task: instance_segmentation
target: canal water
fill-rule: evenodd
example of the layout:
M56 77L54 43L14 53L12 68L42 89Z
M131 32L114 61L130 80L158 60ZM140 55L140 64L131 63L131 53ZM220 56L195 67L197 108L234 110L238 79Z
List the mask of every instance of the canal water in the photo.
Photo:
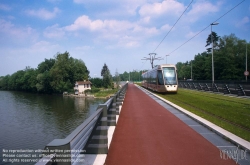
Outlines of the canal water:
M33 150L44 149L45 146L54 139L60 139L64 138L69 134L87 118L94 112L95 112L98 105L103 103L107 100L101 99L72 97L64 97L61 95L42 95L20 92L4 91L0 91L0 160L0 164L12 164L8 161L4 162L8 159L2 155L9 154L11 150ZM13 164L35 164L33 163L22 163L13 161L15 162Z

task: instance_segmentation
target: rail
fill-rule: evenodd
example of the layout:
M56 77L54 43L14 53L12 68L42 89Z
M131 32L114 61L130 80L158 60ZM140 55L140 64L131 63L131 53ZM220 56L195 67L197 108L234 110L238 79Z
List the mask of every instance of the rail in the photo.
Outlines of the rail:
M45 146L44 151L48 151L43 153L44 157L41 158L35 165L73 165L79 163L84 163L84 154L107 154L108 150L108 135L107 137L108 126L116 125L116 115L119 115L119 109L120 109L125 96L125 94L128 84L126 83L121 89L103 104L100 104L95 112L80 125L70 134L64 139L55 139Z
M213 84L212 85L211 81L200 81L196 80L198 81L179 81L179 87L183 88L187 88L191 89L207 91L213 92L217 92L225 94L233 95L238 96L245 96L249 97L250 95L250 83L237 81L218 81Z

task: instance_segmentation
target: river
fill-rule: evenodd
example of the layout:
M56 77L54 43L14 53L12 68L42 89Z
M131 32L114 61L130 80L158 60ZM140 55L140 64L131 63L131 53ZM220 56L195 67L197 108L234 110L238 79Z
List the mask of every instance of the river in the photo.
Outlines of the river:
M86 98L68 97L64 97L61 95L44 95L20 92L6 91L0 91L0 158L1 156L0 164L12 164L9 161L5 163L3 153L4 151L23 149L29 149L33 150L42 149L50 142L54 139L60 139L64 138L69 134L89 116L95 111L98 105L106 101L103 99ZM13 164L23 164L21 163L15 162Z

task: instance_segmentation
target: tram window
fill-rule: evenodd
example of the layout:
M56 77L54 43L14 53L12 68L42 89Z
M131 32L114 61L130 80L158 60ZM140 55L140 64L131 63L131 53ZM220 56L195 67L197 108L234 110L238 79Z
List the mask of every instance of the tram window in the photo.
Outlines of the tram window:
M163 68L163 72L165 83L165 85L169 85L167 84L171 85L169 84L175 85L177 84L176 77L175 68L173 67L165 67Z
M152 84L156 84L157 73L155 69L153 72L152 70Z
M158 84L160 85L164 85L163 77L162 72L162 70L158 70Z

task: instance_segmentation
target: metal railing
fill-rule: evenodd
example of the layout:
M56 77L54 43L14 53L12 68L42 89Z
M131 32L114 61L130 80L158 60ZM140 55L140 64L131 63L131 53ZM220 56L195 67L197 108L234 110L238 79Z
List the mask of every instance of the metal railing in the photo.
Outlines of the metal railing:
M198 81L179 81L179 87L184 88L186 88L200 90L215 92L219 92L225 94L230 94L238 96L250 96L250 83L238 81L215 81L214 85L213 83L212 85L211 81L200 81L196 80Z
M127 90L128 84L126 83L121 89L108 100L104 104L100 104L95 112L80 125L70 134L64 139L55 139L45 146L44 152L44 157L39 160L35 165L72 165L84 161L82 154L107 154L108 150L108 146L107 133L109 125L115 125L117 124L111 121L117 118L116 117L119 113L119 106L121 106L124 99L126 90Z

